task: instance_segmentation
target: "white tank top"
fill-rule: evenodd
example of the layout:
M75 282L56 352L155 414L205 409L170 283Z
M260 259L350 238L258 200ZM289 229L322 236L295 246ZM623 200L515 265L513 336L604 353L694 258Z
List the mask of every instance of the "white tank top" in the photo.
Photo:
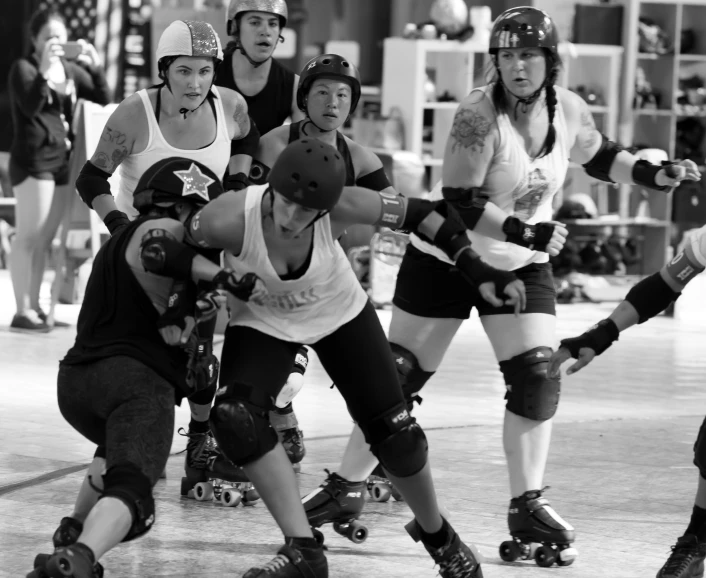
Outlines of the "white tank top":
M228 251L224 253L225 265L235 270L240 275L250 272L257 274L267 287L269 294L263 304L238 301L230 297L231 312L230 325L247 326L284 341L306 344L314 344L360 314L368 298L358 281L344 252L339 243L332 238L329 214L314 223L313 250L308 268L303 276L292 280L282 280L270 262L263 234L261 207L267 184L248 187L245 207L245 227L243 247L238 257Z
M561 101L556 104L555 118L553 122L556 132L556 140L551 154L532 160L527 153L519 136L513 127L507 114L496 114L499 132L499 142L481 190L496 205L510 215L530 224L552 220L552 199L564 182L568 168L571 147ZM548 261L548 253L535 251L510 243L495 240L469 231L468 235L472 243L472 248L489 264L501 270L514 270L529 264ZM445 253L411 234L411 242L415 247L444 261L451 263ZM436 200L443 198L441 181L433 189L430 198ZM489 86L477 90L485 92L486 98L490 98Z
M168 144L161 132L146 88L137 92L141 99L146 112L148 127L148 142L144 151L130 155L119 166L120 173L119 190L116 196L116 206L133 220L138 214L133 205L133 192L139 180L146 170L160 160L171 157L183 157L200 162L211 169L215 174L222 178L227 168L231 154L231 140L229 136L222 103L217 87L213 86L211 90L215 96L214 101L217 120L217 132L214 141L207 147L194 150L179 149ZM206 101L202 106L211 107Z

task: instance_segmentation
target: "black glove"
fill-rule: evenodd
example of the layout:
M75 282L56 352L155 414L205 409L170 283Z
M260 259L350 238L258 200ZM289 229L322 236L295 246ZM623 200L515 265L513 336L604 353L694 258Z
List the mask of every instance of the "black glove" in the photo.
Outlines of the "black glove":
M210 338L200 338L197 331L193 331L184 348L188 354L186 383L189 388L190 394L208 388L217 382L219 370L219 363L217 358L213 353L213 340Z
M603 319L584 333L578 337L565 339L560 342L560 346L566 348L570 353L573 358L578 359L581 348L590 348L599 356L611 346L613 342L618 340L619 335L619 331L613 320L609 319Z
M195 318L194 302L196 298L196 287L194 283L186 281L175 281L172 286L168 300L167 309L159 318L157 322L158 329L170 326L177 326L183 331L186 326L186 320L188 317Z
M475 253L469 250L465 250L458 256L455 264L465 278L473 284L477 286L487 282L494 282L496 289L496 294L502 296L506 286L517 279L516 275L510 271L505 271L497 269L487 264Z
M227 291L240 300L247 302L251 296L259 277L253 273L247 273L238 279L233 271L229 269L222 269L213 279L213 283L216 287Z
M105 216L104 222L110 233L111 237L130 224L130 221L126 214L116 209L116 210L111 211Z
M507 235L507 241L536 251L546 252L548 243L551 241L555 226L553 223L545 222L540 222L535 225L527 224L515 217L508 217L503 224L502 230Z

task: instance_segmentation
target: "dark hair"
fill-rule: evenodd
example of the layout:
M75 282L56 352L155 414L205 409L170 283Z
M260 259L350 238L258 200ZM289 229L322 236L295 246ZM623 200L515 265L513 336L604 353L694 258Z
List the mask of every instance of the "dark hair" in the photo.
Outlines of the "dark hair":
M167 82L167 74L168 70L171 65L179 56L175 55L170 56L166 56L162 58L158 61L158 76L162 81Z
M557 102L556 92L554 87L562 64L560 56L555 52L544 48L546 66L547 71L543 86L546 92L546 99L549 121L549 125L546 138L540 151L538 158L548 155L552 152L556 139L556 130L553 124ZM491 94L491 98L496 110L509 114L509 105L505 89L497 63L497 55L494 55L491 73L492 77L490 81L493 85Z
M251 12L255 10L245 12L238 14L235 18L235 28L234 32L229 36L235 40L229 40L225 47L223 49L224 55L228 55L233 53L239 48L240 38L239 40L240 32L240 23L243 16L249 12ZM278 40L281 44L285 41L284 37L280 33ZM280 31L282 29L281 22L282 22L281 17L278 17L280 27Z
M29 33L26 45L28 54L32 54L35 49L33 42L45 26L52 20L57 20L66 26L66 21L62 14L54 7L50 6L36 10L29 19L28 28Z

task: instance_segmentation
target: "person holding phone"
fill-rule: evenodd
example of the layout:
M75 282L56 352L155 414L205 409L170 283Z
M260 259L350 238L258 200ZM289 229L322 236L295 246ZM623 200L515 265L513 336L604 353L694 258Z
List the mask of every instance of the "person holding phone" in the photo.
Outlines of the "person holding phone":
M9 87L14 134L10 152L9 172L16 199L16 235L13 243L10 269L17 309L10 326L10 330L34 333L51 331L46 315L39 306L39 294L45 267L45 257L72 193L69 183L69 158L74 137L71 127L76 102L81 98L105 105L111 101L111 94L96 49L87 41L67 42L67 28L63 18L56 9L46 8L33 13L29 25L31 50L29 55L14 62L9 73ZM55 326L66 325L55 322Z

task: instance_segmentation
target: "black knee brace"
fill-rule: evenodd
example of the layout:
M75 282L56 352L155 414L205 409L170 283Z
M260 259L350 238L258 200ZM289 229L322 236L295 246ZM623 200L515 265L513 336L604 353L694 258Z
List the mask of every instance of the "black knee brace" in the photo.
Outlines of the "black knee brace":
M414 401L421 405L422 399L418 394L425 384L435 373L422 370L419 366L418 361L415 355L407 349L395 343L390 342L393 357L406 402L408 410L412 411Z
M370 444L372 453L376 456L384 468L396 477L409 477L419 472L427 464L428 448L427 439L422 429L410 415L403 402L388 412L366 424L359 424L365 435L366 441Z
M694 447L694 464L699 470L701 477L706 479L706 418L705 418L700 428Z
M106 447L101 445L99 447L98 445L94 453L94 458L99 458L106 459Z
M507 387L507 392L505 396L507 410L519 416L538 421L544 421L552 418L557 410L560 393L560 378L548 378L547 373L548 362L553 352L552 348L542 346L530 350L500 363L500 368L504 376Z
M269 421L269 411L273 406L264 393L256 391L246 385L232 384L218 390L214 406L211 410L209 422L212 433L224 455L235 464L241 466L258 459L273 449L278 442L278 438Z
M127 535L123 538L123 542L130 541L148 532L154 523L155 519L155 505L152 493L152 484L145 474L134 464L127 462L110 467L103 477L104 489L100 498L111 497L119 499L127 505L131 512L133 521Z

